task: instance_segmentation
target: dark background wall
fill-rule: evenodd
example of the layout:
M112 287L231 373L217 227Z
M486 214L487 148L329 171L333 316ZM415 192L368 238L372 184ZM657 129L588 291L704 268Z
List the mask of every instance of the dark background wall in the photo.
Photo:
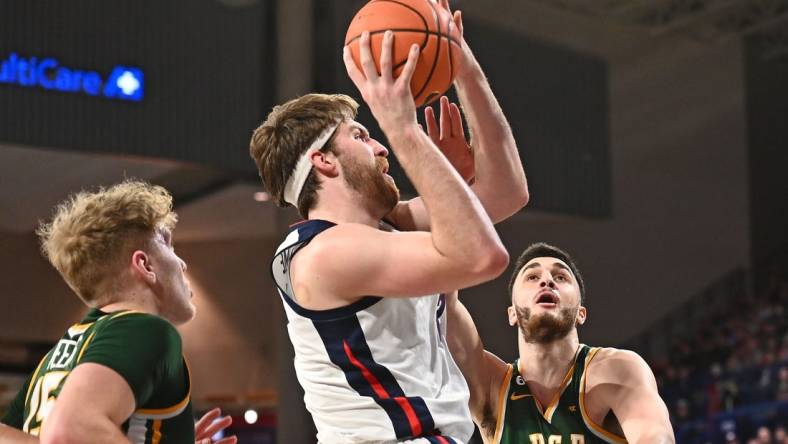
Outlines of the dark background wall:
M0 3L0 17L11 17L0 26L0 59L4 60L12 51L23 57L54 57L62 66L94 70L106 77L114 65L138 66L144 73L144 99L139 102L122 102L89 96L4 85L0 90L0 140L27 145L107 153L117 153L191 161L248 173L256 171L247 154L248 136L260 115L273 101L274 13L273 2L252 2L242 8L212 0L142 1L99 1L62 2L55 0L38 0Z
M536 191L529 207L569 214L602 218L610 216L612 211L608 88L608 68L604 59L547 43L507 29L466 18L464 24L466 34L472 37L471 46L483 67L512 127L524 159L531 187ZM341 56L346 27L356 11L364 2L353 0L315 2L314 79L315 89L322 92L341 92L360 99L358 92L347 76ZM394 176L406 194L416 194L404 173L395 161ZM369 112L362 107L359 118L380 138L381 134ZM560 165L561 175L555 174L556 165ZM449 96L456 101L456 96L450 91Z
M787 263L785 253L788 248L788 181L785 176L788 169L788 80L788 56L780 43L788 40L784 31L780 33L773 31L753 34L744 40L746 70L747 124L748 130L751 231L750 235L753 252L753 269L763 277L762 264L781 254L783 263ZM756 279L757 286L762 287L763 279Z

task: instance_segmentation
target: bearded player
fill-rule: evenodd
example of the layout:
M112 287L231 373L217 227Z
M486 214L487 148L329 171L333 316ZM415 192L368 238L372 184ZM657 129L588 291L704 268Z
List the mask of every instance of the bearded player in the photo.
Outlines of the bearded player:
M174 326L189 321L195 314L190 286L184 275L186 265L174 252L171 235L178 217L172 210L172 198L165 189L140 182L128 181L93 193L77 193L57 207L54 219L38 229L44 254L72 289L91 310L82 320L68 329L52 350L48 352L23 386L0 425L0 443L76 443L80 444L133 443L213 443L211 436L231 423L230 417L221 418L218 408L209 412L195 425L192 413L189 372L182 355L181 338ZM216 444L234 444L237 440L234 436L220 440Z
M622 443L658 444L675 442L666 406L659 395L653 373L643 359L631 351L590 347L579 342L577 328L586 321L586 289L580 272L570 256L558 248L539 242L527 248L519 258L509 284L512 304L508 309L508 324L518 327L519 359L509 365L484 349L470 315L454 293L448 300L450 348L470 387L470 409L486 444L563 444Z
M389 31L383 38L380 74L372 61L368 33L361 36L359 69L345 48L346 68L421 197L403 203L388 170L388 149L370 137L365 127L354 120L358 105L348 96L310 94L278 106L254 133L250 149L264 182L277 204L295 206L306 220L294 226L277 250L271 270L287 314L289 335L295 349L295 368L321 443L466 442L473 431L466 384L445 343L445 289L469 287L490 279L502 272L509 259L491 223L516 213L528 200L525 179L512 134L478 64L464 43L465 57L455 84L473 135L473 154L465 142L458 108L443 98L440 129L433 111L427 110L427 135L419 127L409 85L418 55L418 47L412 48L400 78L392 78L391 55L393 36ZM475 171L462 178L439 149L440 145L467 174L467 158L475 158ZM472 189L465 182L475 176Z

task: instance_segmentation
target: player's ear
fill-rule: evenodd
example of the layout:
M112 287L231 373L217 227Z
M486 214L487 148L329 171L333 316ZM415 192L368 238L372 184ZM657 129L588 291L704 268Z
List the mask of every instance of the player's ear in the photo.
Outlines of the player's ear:
M576 318L576 325L579 326L584 324L586 320L587 316L587 309L583 306L581 305L578 310L578 312Z
M157 278L152 266L150 256L142 250L135 250L132 254L131 263L131 267L133 274L147 282L152 284L156 282Z
M325 152L320 151L316 151L311 154L310 159L314 169L321 173L323 175L329 177L336 177L339 173L339 169L337 157L333 152L329 151Z
M507 307L507 311L508 319L510 326L516 326L517 324L517 316L516 311L514 305Z

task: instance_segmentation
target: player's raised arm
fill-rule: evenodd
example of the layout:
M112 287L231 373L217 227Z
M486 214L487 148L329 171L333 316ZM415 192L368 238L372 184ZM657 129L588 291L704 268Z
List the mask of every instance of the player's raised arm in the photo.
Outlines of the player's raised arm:
M498 389L507 372L508 365L495 355L485 350L473 320L467 309L458 298L456 291L447 295L446 303L447 311L447 341L453 357L463 374L468 384L470 391L470 410L476 424L483 425L488 418L497 414L494 410L497 406Z
M463 36L461 41L463 52L460 68L455 83L456 90L464 111L472 139L475 167L475 180L472 188L484 205L492 220L496 222L506 219L526 205L529 199L528 186L516 143L509 124L491 88L481 67ZM463 31L461 11L455 11L454 16L455 24ZM441 0L441 4L448 9L448 0Z
M674 444L675 440L669 418L669 414L664 402L659 395L656 382L653 373L645 361L638 355L631 351L611 349L601 349L597 357L590 363L586 397L596 397L595 401L608 404L621 426L628 442L634 444Z
M358 88L387 137L400 162L423 199L432 220L432 231L428 233L388 233L358 224L346 224L331 229L320 235L319 245L310 245L294 260L321 266L326 275L316 278L339 294L346 294L352 297L367 294L390 296L428 294L442 289L474 285L497 276L507 264L508 256L483 208L462 179L416 122L415 106L410 90L410 80L418 55L418 48L414 46L401 75L395 80L391 73L391 59L392 33L386 33L381 55L381 74L377 73L370 51L368 33L361 37L361 70L356 65L346 49L345 60L349 75ZM294 263L294 269L303 265Z
M428 132L433 140L453 162L466 179L472 179L472 189L494 223L504 220L518 211L527 204L529 197L527 182L514 137L507 120L491 89L482 69L464 38L462 42L463 57L459 59L460 68L454 83L473 140L469 147L465 142L464 132L459 108L445 97L440 100L440 127L434 111L431 107L425 108L425 120ZM428 230L430 225L429 215L419 197L397 206L389 217L405 229L418 230ZM454 20L462 36L462 20L460 11L455 11ZM448 10L448 0L441 0L441 5ZM468 150L462 151L466 145Z

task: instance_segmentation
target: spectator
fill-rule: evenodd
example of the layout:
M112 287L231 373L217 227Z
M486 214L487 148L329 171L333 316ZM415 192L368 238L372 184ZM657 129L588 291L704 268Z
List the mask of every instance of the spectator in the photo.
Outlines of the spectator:
M788 444L788 433L784 426L776 426L774 433L774 440L775 444Z
M758 428L756 437L758 444L773 444L772 441L771 432L769 428L765 426L762 426Z

